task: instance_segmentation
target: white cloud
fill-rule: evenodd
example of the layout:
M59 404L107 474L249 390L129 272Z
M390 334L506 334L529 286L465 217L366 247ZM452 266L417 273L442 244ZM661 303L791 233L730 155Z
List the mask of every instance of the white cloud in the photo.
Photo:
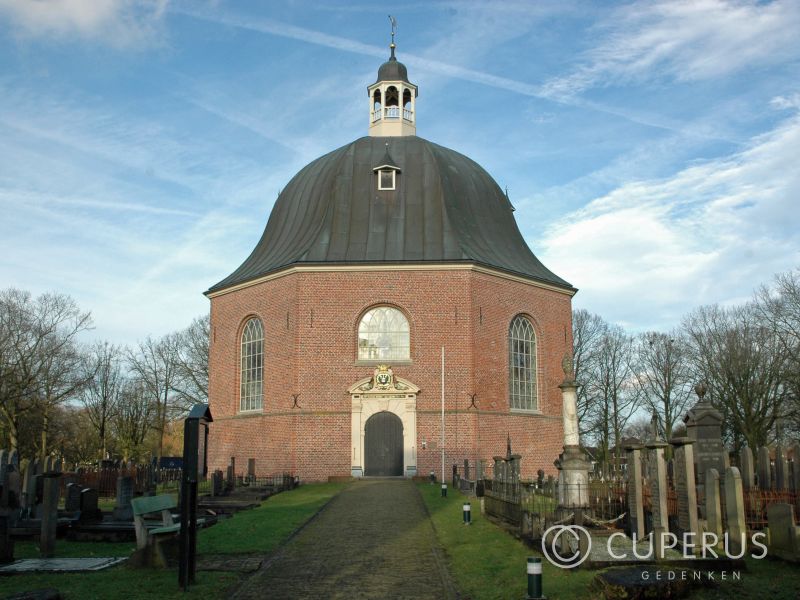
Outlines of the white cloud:
M800 174L793 163L800 152L800 117L790 118L768 134L754 138L745 151L684 169L668 179L627 183L560 220L548 230L541 245L544 263L582 290L575 301L618 322L634 322L650 326L668 326L676 322L687 307L713 302L726 302L747 297L755 287L776 273L800 265L800 216L795 205L800 192Z
M10 19L20 33L34 37L76 37L86 39L98 39L114 46L125 47L153 42L160 31L161 22L168 0L0 0L0 16L4 15Z
M696 0L677 2L671 0L666 2L639 2L612 12L606 20L590 33L599 37L601 41L587 52L580 64L570 74L549 80L540 90L544 95L565 98L592 87L665 77L680 81L699 80L724 76L747 68L778 63L798 56L797 32L800 28L800 4L792 1L756 2L732 2L721 0Z
M786 96L777 96L771 99L770 104L773 108L780 110L791 109L800 109L800 93L794 93Z

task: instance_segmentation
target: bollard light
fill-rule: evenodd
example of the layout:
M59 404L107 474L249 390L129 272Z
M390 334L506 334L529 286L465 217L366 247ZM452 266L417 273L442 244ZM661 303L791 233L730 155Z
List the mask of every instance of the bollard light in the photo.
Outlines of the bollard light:
M442 498L446 498L447 496L447 485L446 483L442 483L441 486L441 496Z
M465 525L471 525L471 503L467 502L463 504L463 521Z
M527 562L527 593L526 600L541 600L545 597L542 595L542 563L540 558L532 557L528 557Z
M434 471L431 471L429 476L430 482L431 485L435 484L436 478Z

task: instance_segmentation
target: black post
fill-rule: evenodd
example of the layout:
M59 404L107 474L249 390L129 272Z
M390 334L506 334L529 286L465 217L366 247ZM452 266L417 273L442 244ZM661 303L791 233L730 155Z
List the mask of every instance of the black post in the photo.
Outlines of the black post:
M187 592L189 585L195 583L196 560L198 479L207 473L207 459L208 423L212 421L207 405L199 404L194 406L185 420L184 431L184 446L180 506L181 515L180 529L179 585Z

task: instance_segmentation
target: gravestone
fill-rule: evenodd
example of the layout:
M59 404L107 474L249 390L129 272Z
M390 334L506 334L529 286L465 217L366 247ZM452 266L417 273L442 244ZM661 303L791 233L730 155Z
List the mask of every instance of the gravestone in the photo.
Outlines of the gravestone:
M113 512L113 519L120 521L124 521L133 520L133 511L131 503L134 492L134 483L132 477L126 475L117 477L116 488L116 503Z
M746 528L742 482L740 474L736 467L729 467L726 471L723 484L725 496L725 509L728 539L728 554L730 558L741 558L746 550Z
M788 466L782 446L778 445L776 448L775 459L775 471L776 489L781 490L787 489L789 487L788 482Z
M3 490L4 506L11 509L16 509L20 507L21 493L21 480L17 465L10 463L7 468L6 481L7 487Z
M674 477L678 508L678 532L679 540L684 533L694 533L696 537L699 533L698 524L697 497L695 479L693 451L693 440L687 437L673 438L670 442L674 449Z
M796 526L794 514L794 505L786 503L775 503L767 507L767 518L769 530L769 539L768 550L770 555L779 557L785 560L796 561L800 560L800 527Z
M699 400L688 412L684 419L686 424L687 436L694 441L693 450L693 459L696 466L698 493L701 498L704 496L703 489L705 474L709 468L714 468L719 473L724 473L728 465L725 460L726 454L722 439L721 428L723 417L706 396L706 389L703 384L699 384L694 387Z
M66 487L65 507L65 511L69 513L74 513L80 511L80 503L82 487L76 483L69 483Z
M223 491L223 474L221 470L217 470L212 473L212 496L218 496L222 495Z
M485 473L485 459L478 459L476 466L476 480L480 481L484 479Z
M747 445L741 450L740 459L740 472L742 479L743 487L746 489L752 489L755 485L754 468L754 458L751 450Z
M90 488L85 488L81 490L80 499L80 510L81 512L79 520L81 523L92 522L102 520L102 513L98 508L98 490Z
M6 478L7 462L7 453L4 449L0 449L0 485L4 489L6 485L5 478Z
M643 540L645 532L642 479L641 452L642 445L631 445L626 447L627 483L628 504L629 510L629 529L628 533L631 537L635 536L637 540Z
M248 458L248 467L247 465L248 479L251 481L256 478L256 458Z
M765 491L771 489L771 469L769 447L759 447L757 453L757 463L758 485L760 490Z
M513 454L508 457L508 470L509 480L514 483L518 483L520 479L521 463L521 455L517 454Z
M51 558L55 556L55 548L59 494L60 490L59 485L60 474L52 471L41 476L43 480L43 499L41 517L40 554L41 558Z
M650 484L653 526L653 532L660 530L661 534L669 532L667 496L668 492L667 483L666 464L664 456L664 448L669 445L656 437L647 442L646 446L649 454L648 467L648 479Z
M464 459L464 469L463 474L464 472L463 479L469 481L470 481L470 470L469 461L468 459Z
M795 444L793 447L793 458L791 467L792 489L796 492L800 491L800 444Z
M706 512L707 528L708 532L715 534L718 540L722 540L722 518L719 479L719 474L716 469L710 468L706 474Z

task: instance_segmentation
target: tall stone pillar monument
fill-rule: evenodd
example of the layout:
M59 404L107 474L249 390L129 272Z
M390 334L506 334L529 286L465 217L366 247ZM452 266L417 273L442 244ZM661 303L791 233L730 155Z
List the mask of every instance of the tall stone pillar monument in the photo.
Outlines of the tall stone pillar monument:
M565 354L562 363L565 379L559 387L562 391L564 442L563 451L555 462L559 472L559 478L558 509L561 514L575 513L575 519L579 525L582 521L582 510L588 508L589 504L589 474L590 465L579 444L579 434L577 410L577 390L579 386L575 379L572 359L569 354Z

